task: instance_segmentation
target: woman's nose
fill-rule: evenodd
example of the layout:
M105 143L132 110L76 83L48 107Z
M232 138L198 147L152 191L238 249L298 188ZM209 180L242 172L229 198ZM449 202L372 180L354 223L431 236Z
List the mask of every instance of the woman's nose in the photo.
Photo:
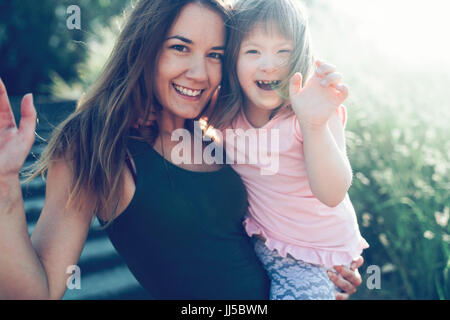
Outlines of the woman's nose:
M206 59L202 57L193 57L190 62L190 64L189 68L186 73L186 77L196 81L204 81L208 80L208 77L206 63Z

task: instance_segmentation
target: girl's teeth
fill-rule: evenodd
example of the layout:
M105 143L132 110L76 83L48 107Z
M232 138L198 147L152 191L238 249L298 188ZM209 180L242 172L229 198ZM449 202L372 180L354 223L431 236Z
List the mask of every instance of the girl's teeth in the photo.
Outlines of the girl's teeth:
M272 81L263 81L259 80L261 81L256 81L260 84L264 84L267 85L272 84L276 84L280 81L276 80Z

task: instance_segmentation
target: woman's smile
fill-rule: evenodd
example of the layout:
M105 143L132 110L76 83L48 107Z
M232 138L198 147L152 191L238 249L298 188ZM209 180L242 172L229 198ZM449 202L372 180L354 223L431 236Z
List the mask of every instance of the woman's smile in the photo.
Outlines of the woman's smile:
M204 91L204 89L195 89L179 85L175 83L172 83L172 85L178 95L185 99L192 100L196 100L194 101L200 100L201 95Z

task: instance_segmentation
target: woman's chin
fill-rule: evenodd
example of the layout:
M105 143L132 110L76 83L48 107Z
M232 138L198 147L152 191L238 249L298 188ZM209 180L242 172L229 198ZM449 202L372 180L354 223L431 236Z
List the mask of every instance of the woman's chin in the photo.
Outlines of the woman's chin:
M197 118L201 113L203 109L204 108L197 110L182 110L178 111L175 115L179 117L187 120L191 120Z

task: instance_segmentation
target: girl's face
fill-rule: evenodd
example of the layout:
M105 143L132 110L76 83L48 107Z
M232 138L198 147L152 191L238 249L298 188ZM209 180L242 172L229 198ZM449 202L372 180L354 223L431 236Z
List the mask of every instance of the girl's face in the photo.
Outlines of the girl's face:
M270 28L265 28L264 24L259 23L254 26L243 40L240 47L237 62L237 73L240 85L244 93L246 107L251 108L258 108L266 111L275 109L285 101L278 93L276 89L282 79L283 79L289 74L289 59L293 48L293 44L292 40L288 39L278 31L276 27Z
M156 97L165 110L179 117L186 119L192 119L199 115L220 83L222 75L222 59L224 51L225 33L223 20L219 14L207 7L194 3L190 3L183 8L169 31L158 58L156 74Z

